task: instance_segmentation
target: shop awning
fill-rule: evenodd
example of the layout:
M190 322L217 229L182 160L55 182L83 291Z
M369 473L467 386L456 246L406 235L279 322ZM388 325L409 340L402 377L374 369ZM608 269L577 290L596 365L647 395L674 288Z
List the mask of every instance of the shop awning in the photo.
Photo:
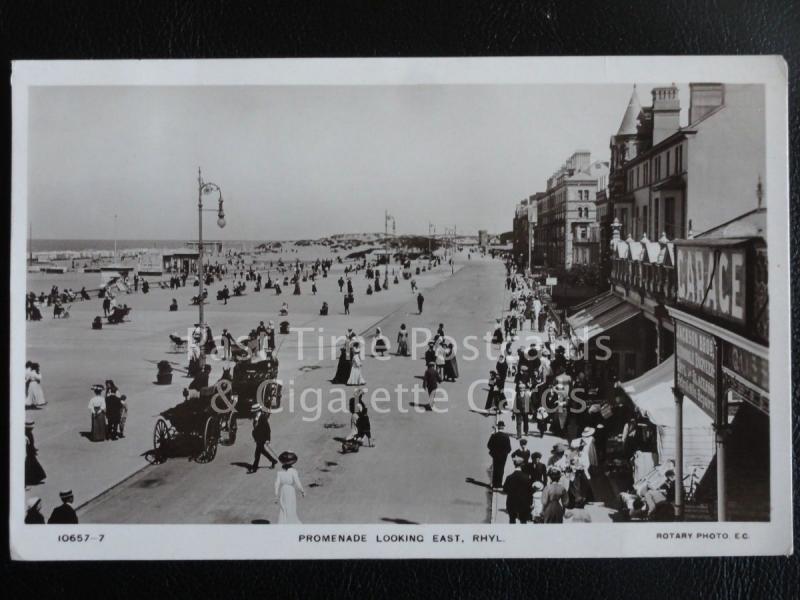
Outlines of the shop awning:
M668 460L674 460L677 453L677 432L675 428L675 404L673 394L675 359L671 357L638 378L622 383L623 389L638 408L656 427L658 432L657 442L658 458L661 464ZM683 400L683 469L686 485L691 485L692 481L699 481L707 470L715 451L715 435L711 418L687 397Z
M586 301L574 308L575 312L567 318L567 321L572 328L576 329L589 323L592 319L620 303L620 298L609 292Z
M566 319L573 333L573 336L580 344L619 325L641 313L640 309L614 295L610 294L593 305L586 308Z
M674 385L675 362L674 355L637 378L621 384L624 390L639 409L654 425L673 427L675 423L675 404L672 389ZM710 428L712 424L711 418L694 403L686 397L683 402L683 422L684 428Z

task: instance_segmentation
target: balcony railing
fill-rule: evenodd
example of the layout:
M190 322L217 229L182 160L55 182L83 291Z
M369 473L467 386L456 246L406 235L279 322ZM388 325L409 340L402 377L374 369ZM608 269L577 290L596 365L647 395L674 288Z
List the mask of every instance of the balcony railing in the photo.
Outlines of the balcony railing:
M629 238L624 241L618 239L612 249L610 280L614 284L618 284L629 290L635 290L662 303L675 303L677 288L677 275L674 265L672 244L663 237L659 242L650 242L645 238L640 242L635 242Z

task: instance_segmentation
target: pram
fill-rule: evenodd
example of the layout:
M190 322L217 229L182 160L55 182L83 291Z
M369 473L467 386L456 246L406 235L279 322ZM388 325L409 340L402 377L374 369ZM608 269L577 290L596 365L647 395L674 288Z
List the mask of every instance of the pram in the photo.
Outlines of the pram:
M352 438L354 439L346 439L342 442L341 449L341 454L353 453L358 452L360 447L360 443L358 439Z
M115 306L112 311L112 313L108 315L107 319L109 324L118 324L123 322L125 318L130 314L131 308L126 306L122 307Z
M169 334L169 337L171 344L170 348L172 352L179 353L185 351L187 348L188 343L188 339L181 337L173 333L174 334Z
M201 304L201 299L200 295L195 295L197 296L193 296L191 300L191 304L196 306ZM202 303L205 304L208 295L208 291L204 289L202 297Z
M72 304L66 304L64 305L54 307L54 318L67 319L70 317L70 311Z

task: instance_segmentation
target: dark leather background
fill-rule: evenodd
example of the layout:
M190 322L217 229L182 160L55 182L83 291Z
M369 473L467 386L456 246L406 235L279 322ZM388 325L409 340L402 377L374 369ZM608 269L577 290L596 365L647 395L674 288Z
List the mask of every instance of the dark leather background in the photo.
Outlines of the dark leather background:
M800 132L797 105L797 71L800 64L800 4L789 0L725 1L557 1L443 3L433 0L417 3L394 0L339 3L332 0L310 3L295 0L187 2L165 0L120 2L71 0L0 2L0 41L5 59L250 57L673 54L783 54L790 68L792 206L797 205L797 145ZM72 589L88 598L131 596L157 598L176 595L198 597L310 597L461 597L558 596L565 599L596 597L788 598L798 596L798 560L779 558L570 561L419 561L296 563L53 564L39 565L4 563L11 597L57 597ZM10 102L7 84L2 96L6 141L1 181L9 182L10 150ZM7 509L7 460L2 458L3 502ZM798 215L792 208L793 239L797 240ZM797 403L794 395L794 440L798 437ZM798 264L797 242L792 244L792 263ZM797 340L797 307L791 328ZM794 276L791 299L796 300L798 287ZM4 448L8 448L8 429L3 424ZM789 402L789 398L773 398L773 402Z

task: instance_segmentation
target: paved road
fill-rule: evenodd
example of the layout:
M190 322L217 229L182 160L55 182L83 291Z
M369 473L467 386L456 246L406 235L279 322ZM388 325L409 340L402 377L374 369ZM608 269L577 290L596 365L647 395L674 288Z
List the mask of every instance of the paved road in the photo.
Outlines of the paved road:
M492 498L486 487L489 460L485 445L494 420L470 412L466 396L471 383L486 376L491 365L485 354L485 342L479 342L480 357L469 362L461 353L459 382L444 384L449 399L438 406L448 411L443 414L423 411L412 405L413 398L407 390L399 402L395 388L399 383L409 389L419 384L424 361L392 356L387 362L368 356L363 366L369 390L383 386L392 391L389 413L370 412L376 445L354 454L341 455L339 441L348 431L350 415L342 411L344 393L351 394L353 389L328 383L335 370L335 362L311 357L281 373L281 378L294 380L296 408L272 416L273 446L277 451L291 449L299 454L298 470L307 495L299 500L299 517L306 523L462 523L489 522ZM277 521L278 508L274 498L275 471L263 466L255 475L245 473L253 451L249 422L241 420L239 438L233 447L220 447L214 463L198 464L181 457L148 467L88 504L79 512L82 523L264 523ZM486 259L465 261L463 268L427 292L423 315L418 315L412 299L380 322L385 334L393 339L402 322L410 327L426 327L434 331L443 322L447 333L460 341L467 335L485 336L504 306L502 263ZM304 390L323 390L319 419L312 419L314 410L303 411L299 400ZM478 402L482 404L486 393L482 385L477 387ZM306 407L313 406L312 397L306 396Z

